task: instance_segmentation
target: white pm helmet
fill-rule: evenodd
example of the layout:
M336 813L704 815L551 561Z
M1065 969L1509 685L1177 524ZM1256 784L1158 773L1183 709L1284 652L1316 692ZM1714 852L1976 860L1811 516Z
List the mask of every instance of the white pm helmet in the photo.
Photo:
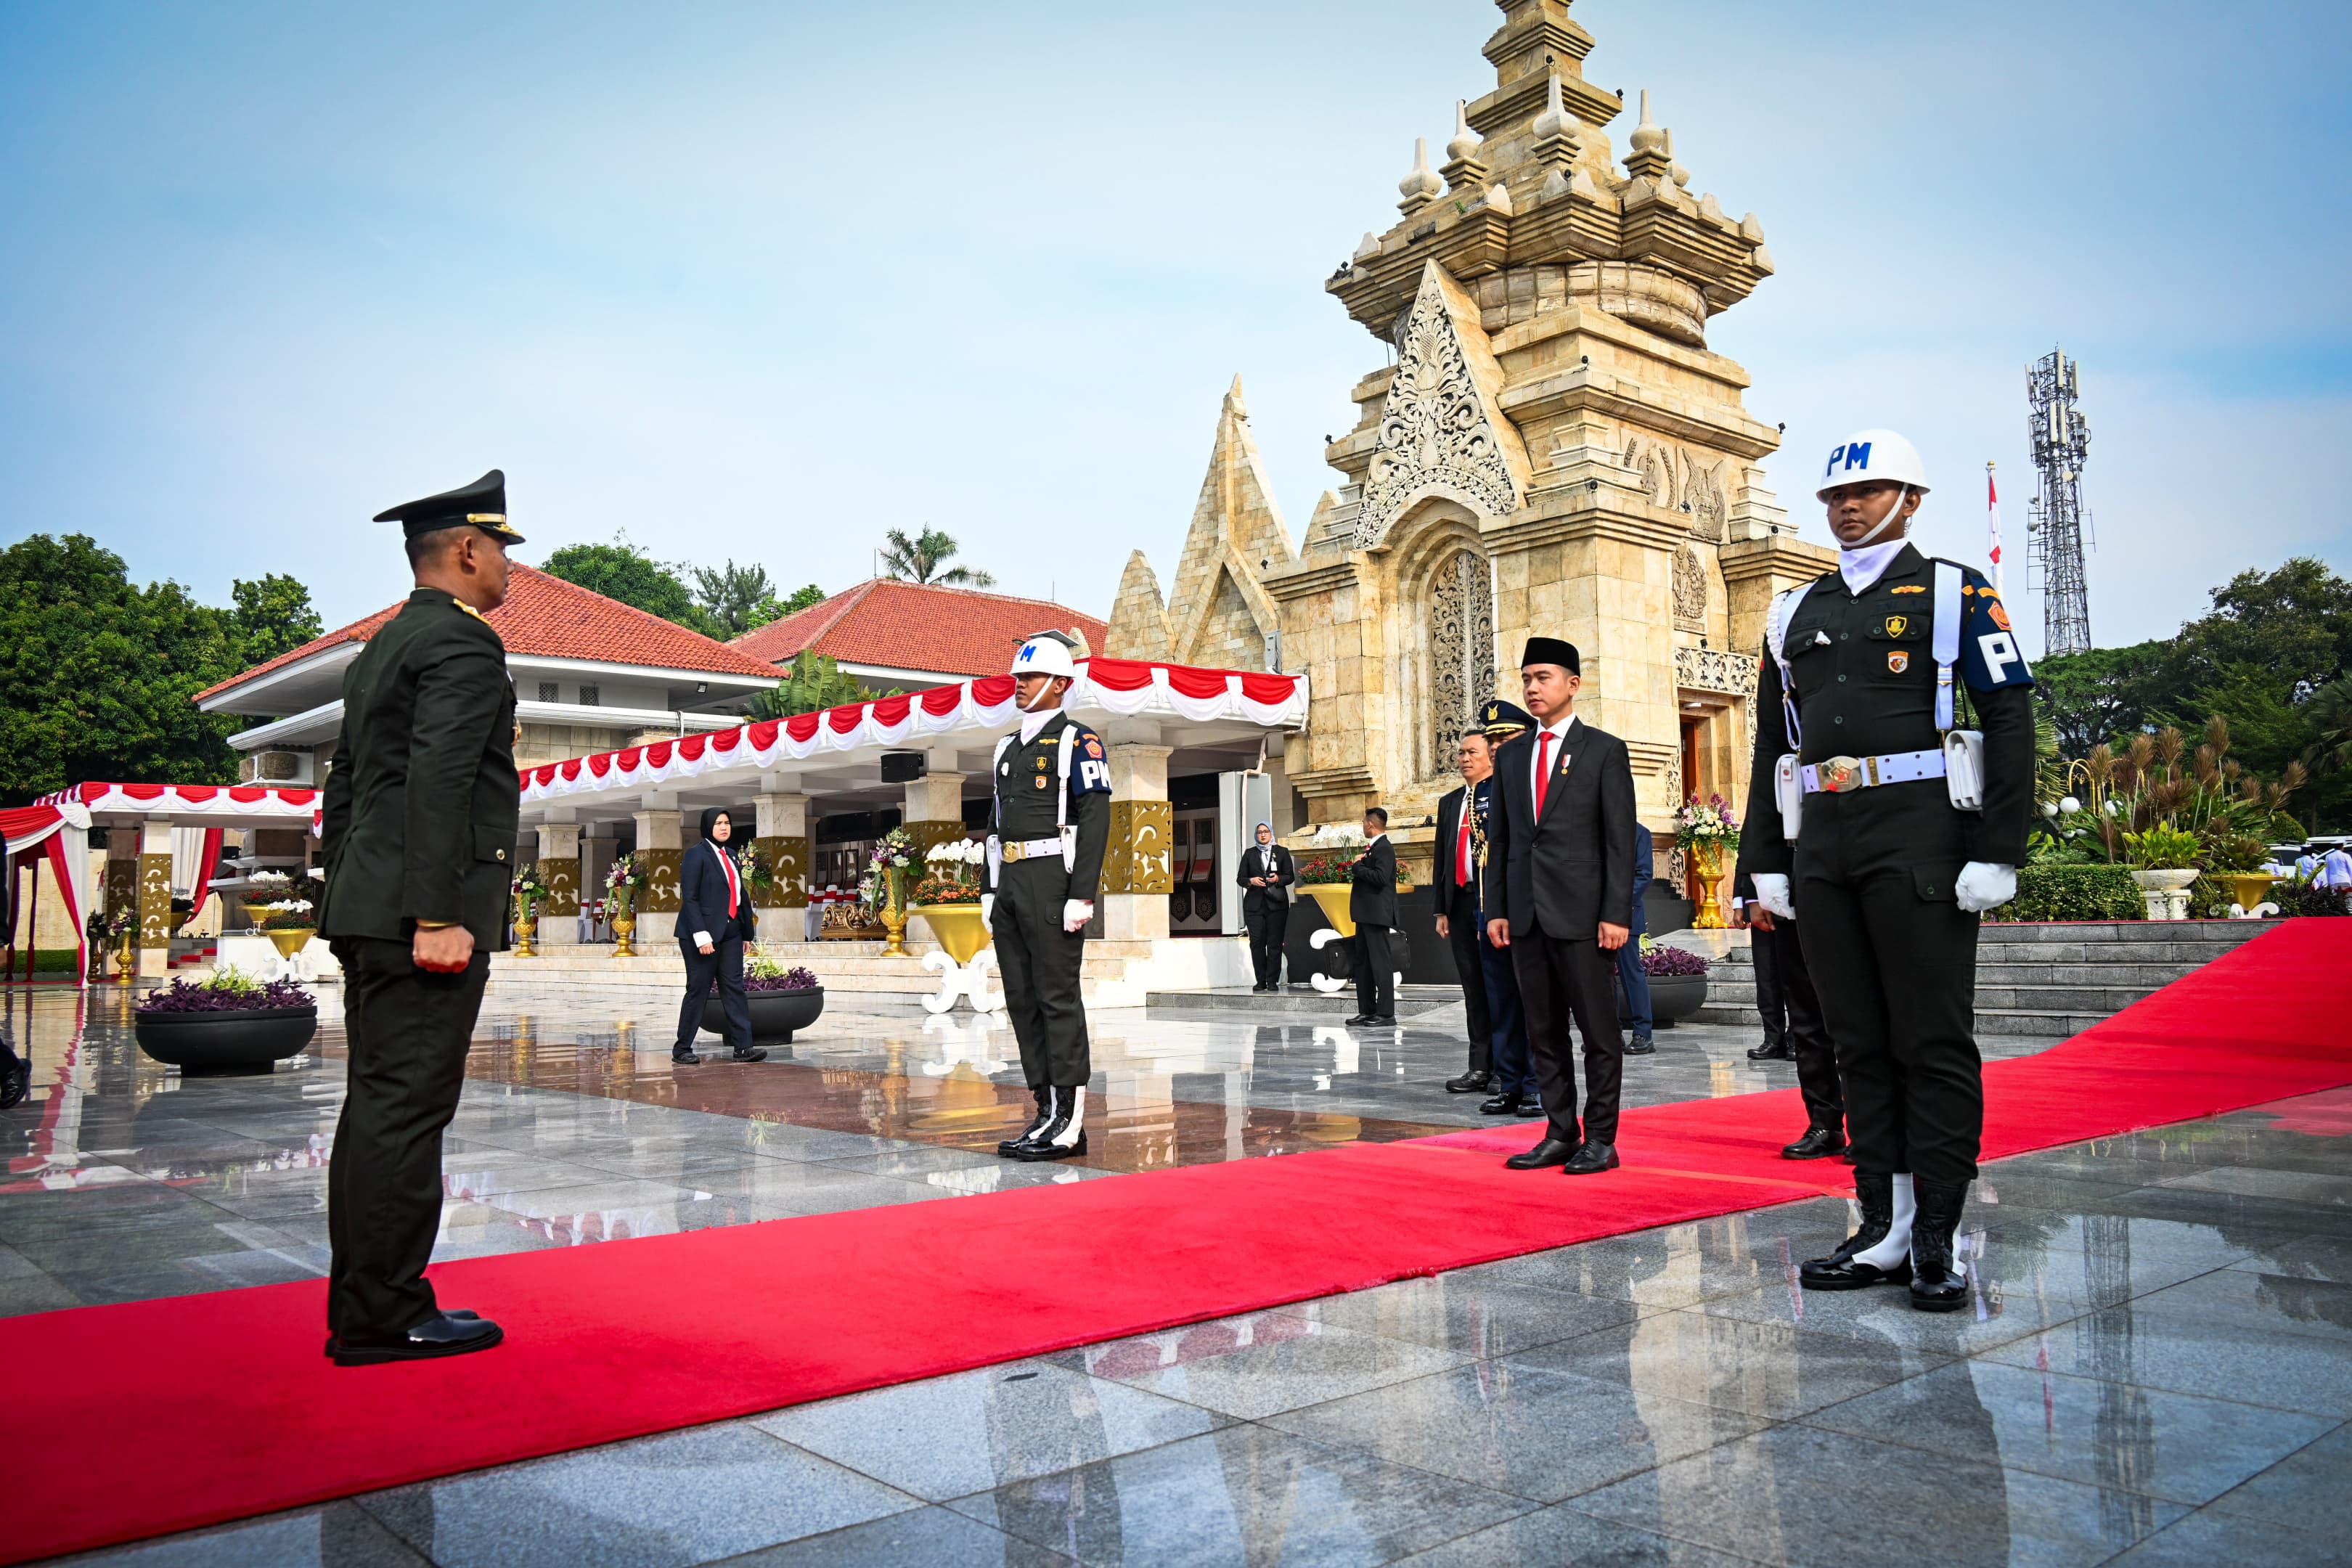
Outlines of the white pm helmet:
M1038 675L1075 679L1077 674L1068 641L1062 636L1051 632L1034 635L1023 643L1013 658L1009 673L1013 676Z
M1817 500L1825 500L1830 490L1844 485L1880 481L1898 482L1924 495L1929 489L1925 468L1915 447L1906 437L1884 428L1857 431L1832 449L1821 475L1816 492Z

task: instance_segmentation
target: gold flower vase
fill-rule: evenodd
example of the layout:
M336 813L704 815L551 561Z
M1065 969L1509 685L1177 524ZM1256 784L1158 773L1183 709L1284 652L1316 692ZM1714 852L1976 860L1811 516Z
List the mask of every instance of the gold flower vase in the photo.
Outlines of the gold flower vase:
M537 921L535 915L525 914L518 917L514 922L516 939L515 956L522 958L537 957L534 942Z
M633 913L625 910L612 916L610 922L614 938L614 956L618 960L636 956L631 940L637 923Z
M907 956L903 939L908 918L903 900L900 876L894 871L887 875L886 902L879 915L886 932L886 942L882 956Z
M1720 900L1720 885L1725 876L1720 846L1701 839L1688 847L1700 883L1701 899L1693 921L1694 930L1725 930L1726 921Z

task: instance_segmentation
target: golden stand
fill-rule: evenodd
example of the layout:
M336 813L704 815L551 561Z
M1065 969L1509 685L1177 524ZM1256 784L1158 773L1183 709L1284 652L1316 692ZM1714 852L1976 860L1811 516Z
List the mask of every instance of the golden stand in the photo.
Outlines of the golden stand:
M613 916L610 922L614 937L614 955L617 960L636 956L631 942L636 923L634 914L625 911Z
M1700 841L1690 846L1689 849L1701 887L1701 899L1693 921L1694 930L1724 930L1727 923L1720 901L1720 887L1725 876L1720 847Z

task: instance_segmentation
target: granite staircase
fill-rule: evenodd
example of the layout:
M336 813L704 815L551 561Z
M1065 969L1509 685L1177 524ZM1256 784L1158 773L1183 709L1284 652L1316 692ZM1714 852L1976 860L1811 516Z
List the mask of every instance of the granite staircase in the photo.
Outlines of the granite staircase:
M2258 920L1984 925L1979 932L1976 999L1977 1034L2062 1038L2079 1033L2270 928ZM1706 1005L1691 1022L1759 1026L1750 951L1744 943L1713 955Z

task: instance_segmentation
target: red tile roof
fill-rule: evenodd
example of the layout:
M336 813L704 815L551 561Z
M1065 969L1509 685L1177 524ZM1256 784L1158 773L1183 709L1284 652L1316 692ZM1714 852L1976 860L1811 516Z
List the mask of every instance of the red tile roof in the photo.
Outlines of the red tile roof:
M811 649L842 662L968 677L1004 675L1022 639L1046 628L1075 632L1084 637L1090 651L1100 651L1108 632L1106 622L1051 602L877 577L731 641L729 647L777 667Z
M577 659L748 677L774 677L776 670L725 644L525 564L512 563L506 603L485 617L499 634L510 654ZM196 694L199 701L344 643L365 643L397 613L404 600L298 647Z

